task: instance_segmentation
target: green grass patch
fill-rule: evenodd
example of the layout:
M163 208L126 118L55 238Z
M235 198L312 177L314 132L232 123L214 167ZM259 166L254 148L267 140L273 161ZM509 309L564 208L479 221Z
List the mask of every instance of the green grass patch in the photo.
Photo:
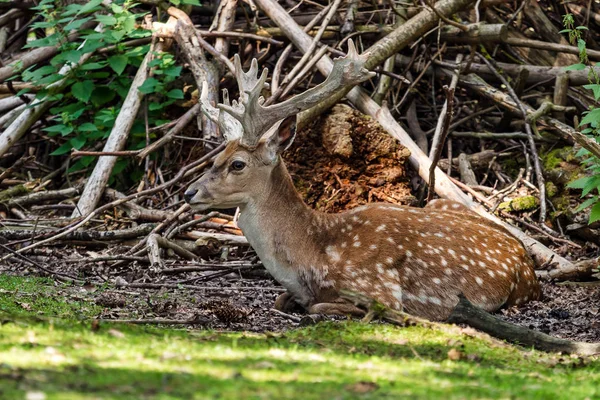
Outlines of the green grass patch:
M487 340L471 336L455 328L438 330L419 327L401 328L380 324L364 324L354 321L321 323L281 334L230 333L155 327L101 324L99 328L92 328L92 322L57 319L34 320L2 313L0 329L0 398L23 399L27 393L42 392L49 399L364 399L378 398L437 399L591 399L600 397L600 362L520 350L514 347L497 345Z
M72 289L67 291L65 286L47 278L14 276L10 275L0 275L0 312L13 315L28 316L36 315L37 316L56 317L72 319L88 318L98 314L101 308L97 306L87 297L86 292L82 289L81 294L74 294Z

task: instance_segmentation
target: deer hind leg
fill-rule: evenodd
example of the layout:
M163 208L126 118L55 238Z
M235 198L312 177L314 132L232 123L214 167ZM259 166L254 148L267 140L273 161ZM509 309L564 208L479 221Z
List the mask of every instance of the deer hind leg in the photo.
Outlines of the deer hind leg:
M357 317L362 317L365 315L365 311L349 303L343 302L337 303L333 302L331 303L319 303L311 305L308 309L309 314L317 314L336 315L340 315L345 316L349 315Z

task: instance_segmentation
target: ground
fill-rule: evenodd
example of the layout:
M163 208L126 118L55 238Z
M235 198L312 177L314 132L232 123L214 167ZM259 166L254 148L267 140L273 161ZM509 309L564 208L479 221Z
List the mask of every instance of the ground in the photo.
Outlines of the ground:
M28 278L2 275L0 298L0 399L129 399L133 398L162 399L229 399L412 398L473 398L582 399L599 397L600 362L596 359L550 355L502 344L457 327L430 329L419 327L400 328L379 323L365 324L355 321L328 321L279 333L222 332L194 327L137 326L105 322L95 323L89 319L105 312L87 292L73 293L71 288L45 278Z
M599 359L550 355L500 343L457 326L435 329L420 327L401 328L379 323L366 324L341 318L323 318L319 323L301 313L283 314L270 309L282 288L257 267L223 275L223 270L172 273L173 268L199 265L167 256L164 270L150 269L147 263L133 262L115 267L113 262L88 262L86 257L122 253L122 247L94 243L99 249L73 246L44 248L29 256L57 272L97 282L106 279L107 284L66 285L24 262L0 265L0 398L55 399L122 398L198 399L213 398L533 398L556 398L583 399L600 397L596 382L600 377ZM332 213L374 200L406 204L414 203L404 165L408 155L403 148L361 116L346 108L338 108L334 116L300 133L296 140L304 144L286 154L286 161L300 191L311 206ZM500 318L559 337L590 342L600 342L600 286L560 285L554 282L542 282L543 299L497 313ZM233 250L203 256L205 267L222 262L256 263L253 252ZM132 283L139 286L117 287L114 283ZM165 324L164 320L178 320L179 324ZM349 120L354 129L344 129ZM148 325L133 325L143 319Z

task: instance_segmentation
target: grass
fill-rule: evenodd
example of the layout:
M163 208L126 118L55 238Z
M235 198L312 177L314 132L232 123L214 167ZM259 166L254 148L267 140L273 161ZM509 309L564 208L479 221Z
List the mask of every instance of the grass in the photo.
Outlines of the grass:
M600 397L600 362L546 354L504 346L473 336L459 329L435 330L419 327L401 328L377 324L362 324L358 322L324 323L279 334L230 333L153 327L102 324L98 327L80 317L93 315L95 306L80 301L79 305L87 311L77 310L77 300L58 296L62 290L46 280L2 276L0 282L0 399L21 399L44 393L46 399L355 399L387 398L432 399L591 399ZM13 304L18 303L30 301L28 309ZM44 293L38 297L31 294L37 290ZM46 318L53 315L63 318Z

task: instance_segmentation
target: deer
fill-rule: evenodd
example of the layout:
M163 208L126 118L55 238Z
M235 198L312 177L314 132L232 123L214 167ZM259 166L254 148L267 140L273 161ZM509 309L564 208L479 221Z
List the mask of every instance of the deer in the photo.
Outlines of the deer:
M249 72L243 72L239 55L234 56L235 75L241 96L230 103L227 90L223 90L223 103L213 106L207 99L207 85L203 85L200 98L202 112L217 123L227 143L209 170L187 188L183 196L193 210L239 208L238 225L267 270L286 290L275 301L275 308L284 311L297 304L311 314L365 316L365 311L339 296L342 289L365 294L387 307L432 320L445 320L463 295L473 304L489 312L539 299L540 291L532 260L522 243L504 228L475 213L461 203L442 199L433 200L424 208L382 203L369 203L341 213L330 214L310 209L296 190L281 155L293 143L296 133L296 115L315 105L347 86L354 86L372 77L373 73L363 67L369 53L359 54L350 39L347 56L335 59L332 71L321 84L280 103L266 106L260 92L266 87L267 69L259 76L257 59L252 60Z

